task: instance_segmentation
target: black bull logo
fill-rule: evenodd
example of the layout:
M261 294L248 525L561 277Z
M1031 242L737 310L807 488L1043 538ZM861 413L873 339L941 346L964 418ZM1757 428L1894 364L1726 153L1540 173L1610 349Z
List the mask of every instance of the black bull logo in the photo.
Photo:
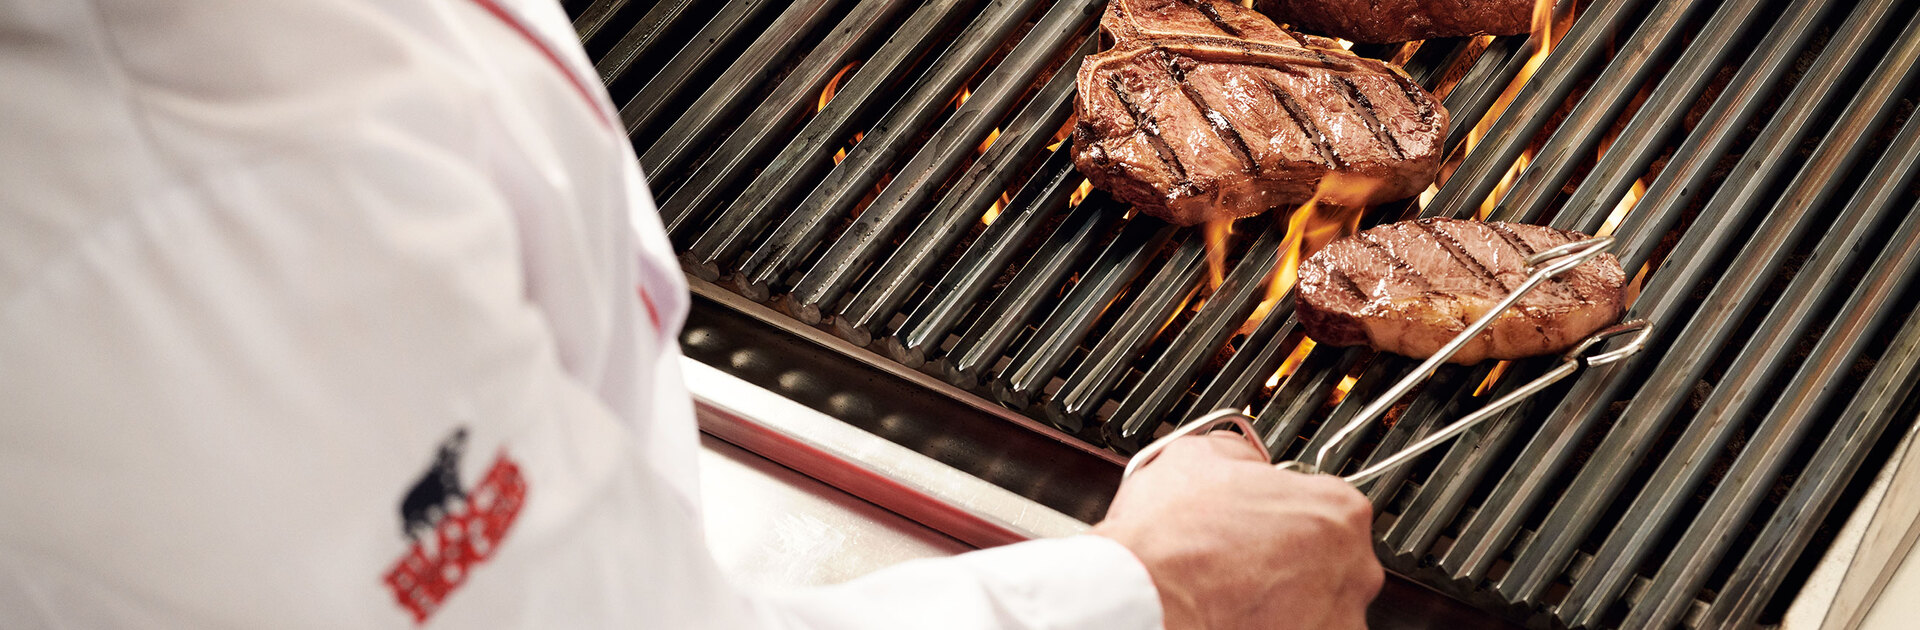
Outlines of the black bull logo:
M404 537L417 542L422 532L431 532L441 519L454 510L456 500L464 502L467 496L461 485L459 477L459 461L465 450L467 439L467 430L461 427L440 444L430 467L405 495L400 508Z

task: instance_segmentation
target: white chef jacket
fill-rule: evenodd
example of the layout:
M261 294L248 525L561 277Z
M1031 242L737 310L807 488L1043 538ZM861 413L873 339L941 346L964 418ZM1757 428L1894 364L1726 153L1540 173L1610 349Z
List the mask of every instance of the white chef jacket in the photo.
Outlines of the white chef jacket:
M319 628L1146 628L1160 625L1157 597L1145 569L1118 543L1086 535L906 564L841 586L784 593L746 593L727 584L704 546L696 480L694 419L675 362L688 297L618 119L557 6L535 0L193 0L0 0L0 607L0 627Z

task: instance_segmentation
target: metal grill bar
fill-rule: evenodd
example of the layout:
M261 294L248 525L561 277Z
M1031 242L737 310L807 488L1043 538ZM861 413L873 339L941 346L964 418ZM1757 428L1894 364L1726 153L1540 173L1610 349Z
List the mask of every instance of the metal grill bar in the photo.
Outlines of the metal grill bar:
M1297 344L1290 341L1301 330L1293 315L1293 296L1290 290L1248 334L1240 346L1197 396L1196 402L1178 417L1195 417L1213 409L1245 405L1269 375L1273 374ZM1431 40L1423 43L1405 68L1415 82L1430 90L1434 88L1444 72L1472 43L1467 37L1448 40ZM1376 216L1400 217L1411 200L1375 208ZM1459 121L1458 113L1450 121Z
M1517 76L1529 59L1526 51L1538 48L1530 37L1495 37L1463 76L1443 98L1443 105L1450 114L1450 123L1442 154L1450 155L1464 143L1477 122L1483 118L1506 88ZM1439 206L1430 204L1422 217L1441 216Z
M1428 211L1446 216L1461 216L1476 209L1490 194L1535 134L1556 110L1610 42L1630 10L1641 5L1639 0L1599 0L1587 8L1567 34L1563 44L1554 48L1489 129L1486 135L1453 173L1428 207Z
M574 21L577 36L584 42L593 39L610 22L613 16L629 4L629 0L597 0L584 9Z
M1576 584L1568 602L1582 602L1577 618L1596 620L1605 607L1599 604L1625 586L1615 567L1634 565L1646 555L1687 497L1686 490L1698 484L1741 420L1762 400L1754 394L1780 370L1798 339L1812 327L1816 309L1842 288L1841 275L1858 255L1861 243L1904 191L1920 157L1920 124L1908 124L1894 147L1866 179L1866 187L1844 206L1852 210L1843 214L1808 263L1796 275L1752 338L1744 347L1665 460L1640 493L1623 521L1637 525L1614 533L1596 555L1599 577ZM1836 348L1856 348L1858 342L1838 342L1831 336L1809 357L1808 368L1818 360L1851 361L1853 354L1831 357ZM1907 273L1896 273L1888 260L1875 265L1878 275L1860 289L1905 281ZM1915 49L1888 55L1887 62L1913 61L1920 50L1920 19L1912 23L1914 38L1904 41ZM1797 402L1811 376L1804 370L1779 400ZM1696 546L1679 545L1680 553L1697 559L1716 546L1708 541L1695 541ZM1856 293L1847 306L1859 309L1867 299L1876 307L1891 298ZM1704 580L1707 566L1684 578L1664 574L1655 580L1656 588L1665 580ZM1715 505L1712 500L1694 521L1694 529L1711 522ZM1715 494L1735 494L1738 483L1723 483ZM1843 311L1848 318L1872 318L1874 314ZM1660 595L1662 615L1670 604ZM1768 485L1756 483L1753 491L1764 491ZM1752 439L1749 449L1765 442ZM1755 478L1732 475L1729 480ZM1712 559L1688 564L1710 564Z
M882 32L880 26L891 22L907 0L866 0L855 6L770 94L725 139L706 162L699 165L687 180L665 198L660 208L669 233L678 233L689 221L723 203L738 182L773 148L781 133L812 108L835 73L852 62L852 56ZM704 279L712 281L720 276L713 259L693 255L683 256L683 265ZM676 180L679 174L671 169L665 172L649 169L648 176ZM667 155L654 158L665 167L675 161Z
M765 0L737 0L725 4L703 28L625 104L621 106L619 113L627 133L633 135L645 129L659 117L673 100L673 95L682 93L698 70L741 34L760 12L771 4ZM606 77L610 84L620 77Z
M1027 242L1049 217L1069 206L1071 192L1082 178L1072 165L1070 145L1063 145L1055 150L1015 197L1007 210L975 240L954 265L933 287L929 296L909 315L897 334L881 340L882 350L895 359L916 367L924 363L929 353L937 348L972 306L1009 264L1021 245Z
M1425 437L1443 425L1446 419L1460 417L1465 402L1475 391L1464 384L1477 382L1470 373L1467 378L1443 384L1437 382L1429 386L1433 392L1449 392L1449 395L1422 395L1416 398L1382 437L1379 444L1364 462L1363 466L1371 466L1400 451L1408 444ZM1384 509L1399 491L1404 480L1413 472L1411 466L1398 466L1387 471L1373 481L1366 491L1377 512Z
M1659 59L1675 46L1690 15L1704 3L1693 0L1661 0L1607 65L1526 169L1518 177L1488 218L1497 221L1514 221L1537 216L1557 197L1565 180L1595 151L1614 120L1618 119L1639 87L1652 75ZM1693 48L1704 52L1717 49L1718 53L1698 55L1717 59L1739 42L1734 36L1717 39L1696 39ZM1740 15L1751 15L1763 0L1734 0L1721 8L1721 16L1738 6ZM1670 113L1684 113L1685 103L1675 98ZM1702 84L1712 66L1697 64ZM1658 144L1647 142L1647 150L1658 150Z
M881 249L914 209L926 203L964 160L970 158L1002 117L1072 39L1082 37L1092 25L1095 13L1076 3L1068 2L1053 6L938 131L923 143L876 199L827 250L795 287L792 296L795 306L811 310L826 306L838 297ZM1013 175L1012 161L1023 161L1044 144L1065 117L1074 87L1074 71L1056 72L1030 103L1037 108L1031 117L1018 117L994 143L1002 153L979 158L978 163L1000 163L998 185L974 192L989 200ZM1081 58L1092 51L1098 37L1085 37L1083 43L1064 59L1064 70L1076 69Z
M1005 290L994 299L948 356L935 364L935 370L950 382L963 387L973 387L981 373L991 368L1044 301L1053 294L1079 259L1119 221L1121 213L1117 205L1103 194L1097 193L1076 208L1034 252Z
M1848 406L1833 421L1831 431L1709 607L1704 626L1723 627L1751 625L1806 546L1847 483L1888 424L1901 415L1895 410L1910 397L1917 382L1916 371L1920 366L1920 310L1908 314L1904 324ZM1895 253L1880 280L1903 279L1910 285L1920 263L1920 241L1913 238L1920 230L1920 205L1908 210L1907 218L1882 254ZM1845 309L1854 316L1836 323L1830 333L1854 340L1852 351L1833 353L1837 360L1850 362L1860 346L1888 314L1885 303L1880 303L1873 321L1860 322L1858 315L1870 311L1865 307ZM1822 406L1804 398L1783 398L1775 414L1793 413L1804 431L1805 408ZM1810 357L1806 365L1824 374L1835 374L1849 367L1846 363L1833 364ZM1822 397L1831 394L1832 383L1823 383L1805 396ZM1878 300L1878 289L1865 288L1854 296L1873 295L1866 300Z
M595 65L603 83L610 84L628 71L634 62L654 50L667 31L684 26L683 21L689 17L693 0L664 0L654 5ZM606 19L612 17L610 11Z
M1832 96L1846 68L1854 64L1874 29L1872 19L1885 15L1889 2L1880 0L1857 11L1855 17L1829 44L1729 176L1729 181L1748 185L1722 186L1677 248L1691 254L1661 267L1630 311L1629 317L1646 317L1673 340L1672 329L1689 292L1706 274L1720 272L1719 253L1748 236L1743 228L1765 194L1772 191L1767 182L1791 160L1790 147L1807 132L1815 112ZM1584 436L1650 355L1635 357L1581 377L1513 467L1534 473L1505 477L1463 530L1461 538L1441 560L1442 568L1457 579L1480 578L1519 528L1520 522L1548 490L1548 486ZM1671 213L1691 198L1691 191L1677 189L1673 183L1679 172L1664 171L1632 217ZM1627 266L1643 261L1646 253L1626 249L1637 244L1657 241L1640 233L1628 233L1617 250ZM1616 436L1631 428L1636 417L1630 411L1613 431ZM1597 461L1618 461L1619 454L1603 446ZM1509 576L1530 573L1531 568L1517 563ZM1791 223L1789 214L1772 217L1767 224ZM1587 468L1588 474L1602 474L1616 467ZM1573 532L1545 531L1547 536L1567 536ZM1756 254L1773 254L1778 247L1765 247ZM1774 232L1774 238L1784 240L1794 234ZM1662 359L1671 362L1676 355L1670 348ZM1567 497L1578 497L1579 481ZM1751 268L1755 260L1734 265Z
M1297 440L1311 418L1311 409L1318 408L1325 399L1325 392L1331 391L1359 361L1369 355L1365 348L1350 348L1335 352L1313 352L1306 357L1296 372L1281 382L1267 405L1256 418L1253 426L1262 437L1268 451L1278 458L1286 454L1288 445ZM1299 407L1311 407L1305 412L1295 411ZM1322 392L1318 397L1312 392Z
M1672 67L1667 71L1644 103L1559 211L1558 216L1573 217L1566 224L1576 231L1591 234L1597 232L1640 174L1645 173L1665 144L1658 140L1679 127L1693 102L1698 98L1714 74L1735 50L1743 35L1763 12L1759 7L1761 0L1735 0L1721 5ZM1796 3L1796 11L1807 8L1816 17L1823 13L1830 0L1808 0ZM1524 199L1512 205L1527 208L1545 201Z
M668 233L678 233L689 221L723 203L738 182L775 146L781 134L812 107L836 72L850 64L855 51L867 45L880 31L880 25L889 23L906 4L906 0L866 0L855 6L832 30L720 144L709 159L695 168L692 174L659 205ZM683 266L705 280L718 280L719 271L712 258L689 255L683 257ZM647 169L651 181L680 179L678 171ZM664 167L674 161L667 155L654 158Z
M1069 373L1057 394L1042 406L1041 412L1058 427L1080 427L1108 397L1137 357L1188 303L1199 289L1201 277L1205 270L1203 242L1189 229L1174 238L1180 244L1149 282L1141 288L1138 296L1092 348L1090 355Z
M740 251L800 193L801 189L834 166L829 156L853 136L856 124L887 101L879 96L880 91L902 79L902 75L919 59L964 12L975 0L936 0L922 5L866 60L836 94L735 198L734 202L700 233L685 257L692 264L713 264Z
M1154 221L1136 221L1127 224L1053 310L989 387L1000 401L1020 410L1028 407L1089 334L1104 312L1141 273L1177 231L1174 226ZM1078 431L1078 426L1062 426L1070 431Z
M790 4L740 55L685 112L678 120L666 127L664 133L639 157L643 171L663 182L677 179L676 172L709 140L719 123L748 102L748 96L771 77L800 44L806 34L812 31L830 16L843 0L807 0ZM629 126L630 133L637 129Z
M859 345L867 345L881 326L893 316L939 260L964 233L965 224L980 217L983 210L1004 190L1023 164L1052 137L1048 135L1071 116L1075 69L1083 56L1090 53L1097 38L1090 37L1063 64L1025 107L1008 123L1007 130L957 181L915 230L894 251L834 321L837 333Z
M1104 422L1104 433L1109 445L1124 452L1132 452L1145 445L1166 415L1189 389L1195 373L1203 362L1214 356L1239 326L1246 322L1268 289L1267 281L1278 263L1286 229L1285 223L1269 220L1262 232L1191 322L1181 329L1163 355L1148 369L1139 386L1122 399L1116 412Z
M1629 613L1627 625L1639 627L1664 626L1676 621L1684 603L1699 591L1758 502L1772 489L1771 481L1812 424L1813 417L1829 398L1872 332L1887 317L1886 306L1912 283L1914 267L1897 265L1896 259L1914 259L1910 252L1886 251L1875 263L1876 273L1849 298L1840 321L1830 330L1781 396L1704 507L1694 518L1672 554L1654 577L1652 590ZM1881 216L1906 186L1897 184L1873 185L1858 198L1874 217L1849 225L1845 250L1857 246L1865 230ZM1908 182L1920 150L1920 134L1904 133L1897 158L1891 158L1869 177L1889 176L1892 182ZM1758 397L1732 402L1719 395L1723 392L1755 390L1754 378L1730 388L1724 382L1705 407L1728 419L1741 417L1758 402ZM1920 224L1910 218L1897 238L1909 247L1920 244L1914 231ZM1828 279L1827 287L1840 286L1838 264L1817 270ZM1799 320L1790 325L1805 331L1810 315L1796 312ZM1920 35L1920 17L1908 29ZM1909 123L1909 131L1920 131L1920 123ZM1810 307L1794 304L1795 311L1811 311ZM1751 365L1736 359L1736 370ZM1748 352L1767 346L1747 345ZM1779 347L1790 346L1792 340L1780 341ZM1795 279L1810 275L1811 267ZM1786 295L1798 295L1790 288Z
M919 133L954 102L961 88L1032 11L1039 0L1024 0L991 5L957 36L949 50L944 52L906 94L866 135L800 204L790 209L766 242L755 249L741 266L739 274L749 284L771 286L796 265L823 238L832 220L846 214L877 184L900 155L919 155L909 148L918 140ZM1013 98L1006 94L982 95L993 103L979 111L996 119ZM1006 71L1031 76L1027 68L1010 68ZM818 323L818 316L801 318L808 323Z

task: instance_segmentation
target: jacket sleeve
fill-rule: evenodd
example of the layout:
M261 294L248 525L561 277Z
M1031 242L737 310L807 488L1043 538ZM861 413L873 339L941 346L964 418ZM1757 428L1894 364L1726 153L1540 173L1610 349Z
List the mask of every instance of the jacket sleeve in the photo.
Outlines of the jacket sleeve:
M940 559L917 560L886 569L844 584L774 595L767 599L790 627L826 630L878 630L898 628L971 629L1055 629L1078 628L1122 630L1159 628L1161 613L1155 590L1145 571L1128 550L1112 540L1091 534L1061 539L1039 540Z

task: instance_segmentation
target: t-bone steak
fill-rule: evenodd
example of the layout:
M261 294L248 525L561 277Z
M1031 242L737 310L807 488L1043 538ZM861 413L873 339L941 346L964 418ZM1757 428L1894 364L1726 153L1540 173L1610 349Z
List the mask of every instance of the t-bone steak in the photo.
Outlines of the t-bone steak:
M1352 55L1323 39L1296 35L1237 3L1200 0L1115 0L1102 19L1102 27L1115 41L1114 47L1085 59L1077 77L1074 163L1094 184L1145 213L1182 225L1248 216L1309 200L1324 177L1337 171L1344 181L1367 182L1361 190L1328 191L1328 198L1344 205L1369 205L1409 197L1427 188L1440 165L1448 115L1430 95L1389 64Z
M1455 37L1475 35L1515 35L1529 32L1535 0L1256 0L1254 7L1277 21L1308 32L1366 43L1391 43L1438 37Z

